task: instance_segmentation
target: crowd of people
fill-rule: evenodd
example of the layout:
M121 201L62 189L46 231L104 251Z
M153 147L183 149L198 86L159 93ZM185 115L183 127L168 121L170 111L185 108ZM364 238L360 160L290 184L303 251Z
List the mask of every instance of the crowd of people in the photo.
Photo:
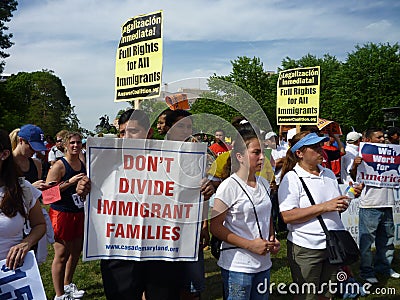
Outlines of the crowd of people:
M293 282L299 285L311 283L318 287L319 294L298 294L298 299L330 299L331 295L327 283L337 281L338 266L329 263L325 234L317 218L321 215L329 230L345 230L340 216L349 206L349 197L342 194L339 184L352 185L360 202L359 220L360 278L372 284L378 283L376 273L400 279L400 274L391 268L394 251L393 188L381 188L365 185L357 175L363 165L358 150L360 142L399 144L399 130L394 127L386 131L378 128L367 129L362 134L354 131L347 133L343 142L338 135L321 133L317 126L304 126L293 136L281 136L272 131L264 132L241 116L231 121L237 133L232 143L227 143L224 129L216 128L213 142L208 146L207 158L208 168L200 189L204 198L206 217L202 220L198 260L193 262L145 261L102 259L100 263L105 295L107 299L169 299L199 299L205 288L204 248L208 247L211 234L222 241L218 263L221 270L224 299L269 299L268 289L260 290L260 283L270 284L271 255L280 252L280 244L275 231L284 229L287 234L287 255ZM73 283L73 276L82 251L84 232L84 199L91 189L91 179L86 175L85 140L79 133L62 130L54 138L45 135L38 126L28 124L11 132L0 131L0 259L6 259L7 268L16 269L21 265L28 251L41 241L53 243L54 255L51 270L55 295L54 299L80 299L86 294ZM167 140L182 142L205 142L202 136L194 133L192 116L188 111L167 109L158 116L157 132ZM141 110L128 109L119 117L119 139L152 139L153 132L148 116ZM60 198L47 209L41 208L41 193L55 186L59 188ZM30 233L23 234L26 219L30 224ZM305 189L310 191L315 201L313 206ZM211 218L207 218L209 206L211 210ZM375 256L372 251L373 242L376 247Z

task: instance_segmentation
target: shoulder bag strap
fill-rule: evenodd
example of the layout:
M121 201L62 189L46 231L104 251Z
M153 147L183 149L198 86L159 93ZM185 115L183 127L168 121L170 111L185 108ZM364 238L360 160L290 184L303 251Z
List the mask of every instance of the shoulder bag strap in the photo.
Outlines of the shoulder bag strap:
M312 205L315 205L315 202L309 190L302 177L299 176L295 170L293 170L299 178L308 197ZM326 235L327 239L329 239L329 235L328 230L324 221L320 214L317 218L319 221L322 227L324 232Z
M263 237L259 223L258 218L254 204L249 195L243 187L239 182L238 180L237 180L233 177L231 177L232 179L236 181L241 188L247 196L252 205L256 220L257 225L259 232L260 238L263 239ZM268 192L267 193L268 195Z

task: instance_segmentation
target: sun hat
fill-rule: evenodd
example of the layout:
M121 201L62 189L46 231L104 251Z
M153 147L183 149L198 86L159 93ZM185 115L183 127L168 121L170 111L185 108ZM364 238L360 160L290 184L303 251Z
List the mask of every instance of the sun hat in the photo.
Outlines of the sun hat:
M307 146L316 144L330 140L329 139L329 137L321 137L319 136L315 133L309 133L301 139L294 145L290 148L291 152L293 153L297 150L304 146Z
M349 132L346 137L346 141L349 142L355 142L359 140L362 136L363 135L357 132L353 131L354 132Z
M44 134L41 128L37 126L30 124L28 124L21 127L19 132L18 133L18 137L20 137L28 142L34 151L46 151L47 149L44 144Z

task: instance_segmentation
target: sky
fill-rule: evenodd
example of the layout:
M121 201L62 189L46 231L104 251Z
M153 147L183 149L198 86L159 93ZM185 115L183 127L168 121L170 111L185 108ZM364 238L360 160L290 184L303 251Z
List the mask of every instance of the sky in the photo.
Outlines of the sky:
M114 103L115 57L121 33L121 25L134 16L164 10L164 45L162 82L168 84L188 78L207 77L214 74L227 75L232 71L231 62L240 56L259 57L266 71L276 71L286 57L297 60L309 53L318 57L329 54L344 62L348 54L355 51L355 46L370 42L395 44L400 41L400 0L337 0L333 1L257 0L154 0L18 0L19 5L8 25L14 44L7 52L11 55L6 60L5 74L39 71L43 69L53 70L55 75L60 78L83 127L92 131L99 122L99 117L106 114L113 120L119 110L129 107L128 103Z

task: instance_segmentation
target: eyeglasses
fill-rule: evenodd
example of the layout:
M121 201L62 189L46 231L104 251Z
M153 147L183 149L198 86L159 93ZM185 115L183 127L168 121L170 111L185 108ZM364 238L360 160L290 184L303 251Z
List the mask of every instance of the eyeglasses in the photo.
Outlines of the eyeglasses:
M82 144L82 141L70 141L69 144Z
M60 139L57 139L56 142L62 142L64 140Z

